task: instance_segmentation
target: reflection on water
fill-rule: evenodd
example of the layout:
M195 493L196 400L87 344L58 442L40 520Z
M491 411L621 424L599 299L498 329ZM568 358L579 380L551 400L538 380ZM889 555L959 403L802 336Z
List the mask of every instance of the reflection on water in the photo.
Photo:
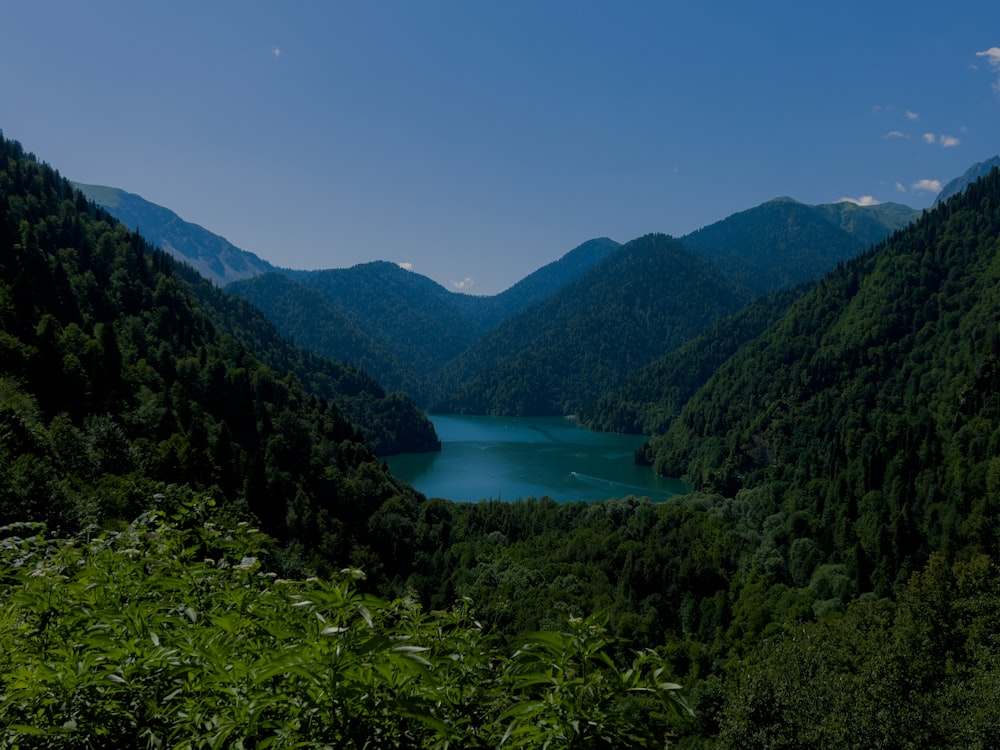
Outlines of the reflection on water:
M429 497L440 497L457 501L475 501L483 499L515 500L519 498L548 496L558 501L595 500L632 495L661 500L689 489L682 481L657 476L647 467L636 466L633 462L634 451L645 441L642 436L593 432L579 427L572 421L560 418L515 418L468 416L435 416L431 417L442 443L441 452L395 456L385 459L393 473Z

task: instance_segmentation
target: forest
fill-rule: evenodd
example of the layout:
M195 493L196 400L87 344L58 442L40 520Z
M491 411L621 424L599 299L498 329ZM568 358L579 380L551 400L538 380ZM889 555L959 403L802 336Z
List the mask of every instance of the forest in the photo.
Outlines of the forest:
M997 569L998 407L1000 170L819 280L703 320L701 345L664 341L656 365L635 365L630 403L602 402L602 410L658 429L645 454L657 469L690 478L695 491L662 504L631 497L561 505L547 498L466 504L424 497L387 472L373 441L434 447L435 435L409 398L381 391L366 375L294 346L248 303L219 290L113 219L13 140L0 142L0 745L27 748L162 747L368 747L989 748L1000 742L1000 573ZM683 249L655 234L632 246L633 262Z

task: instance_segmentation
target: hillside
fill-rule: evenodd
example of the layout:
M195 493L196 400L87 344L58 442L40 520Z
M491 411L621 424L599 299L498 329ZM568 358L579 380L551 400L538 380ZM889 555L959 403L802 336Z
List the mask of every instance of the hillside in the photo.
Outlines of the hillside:
M617 250L621 244L607 238L597 238L585 242L554 261L538 269L506 290L489 300L493 313L485 322L484 330L490 330L503 320L543 300L567 286Z
M626 376L698 333L714 320L737 309L749 295L673 239L663 235L649 235L627 243L560 292L504 322L446 366L443 378L451 394L431 408L439 411L507 415L573 414L625 380Z
M685 245L712 262L756 295L763 295L817 278L832 270L840 262L857 256L869 246L912 221L920 213L899 204L862 207L847 202L822 206L811 206L786 198L779 198L733 215L681 238Z
M249 300L267 315L283 334L319 354L361 366L389 390L402 390L421 403L428 403L438 395L440 367L504 320L564 287L619 247L612 240L598 239L587 242L536 271L499 295L484 297L453 293L427 278L387 262L373 262L346 269L300 272L285 276L267 274L232 284L226 289Z
M1000 296L1000 171L996 171L925 215L914 226L832 273L791 307L785 318L730 359L686 405L664 437L653 440L656 468L663 473L687 475L698 487L780 498L782 513L797 513L802 536L814 542L821 558L843 563L858 591L888 592L934 550L995 550L997 542L996 447L1000 442Z
M368 545L384 535L373 517L388 500L402 507L420 502L416 492L389 476L359 432L321 392L338 384L365 385L362 377L292 350L262 317L242 301L227 296L91 204L55 171L31 157L15 142L0 139L0 248L0 425L0 526L15 521L47 521L52 530L66 532L94 523L106 524L133 518L156 502L168 511L186 497L205 492L220 504L220 514L255 516L267 532L288 544L283 564L300 569L341 567L360 555L378 559ZM411 405L392 403L385 414L410 410L424 430L428 424ZM261 355L246 346L252 338Z
M247 302L222 292L87 201L53 170L0 137L0 695L0 745L65 748L152 744L514 747L865 748L996 747L1000 616L1000 493L1000 170L815 283L742 308L739 291L675 240L656 234L623 246L559 293L510 319L534 322L556 370L591 366L553 343L554 331L602 342L593 332L626 332L616 344L637 346L646 315L659 330L681 329L685 313L709 316L701 342L661 347L648 379L671 379L662 401L671 410L715 362L725 360L652 447L657 465L685 472L700 489L662 504L638 498L560 505L549 499L459 504L422 498L392 476L324 392L363 385L365 377L288 345ZM733 317L722 317L709 304L733 294Z
M274 273L266 273L247 281L235 283L227 287L226 291L245 299L263 312L282 334L299 345L324 357L354 365L369 373L388 391L403 391L416 397L426 388L425 382L385 346L377 342L319 291L290 276Z
M251 253L239 249L200 226L184 221L171 211L120 189L71 183L121 222L140 231L143 237L218 285L237 279L265 276L263 297L270 284L289 290L280 303L293 306L292 317L302 320L319 320L323 336L314 347L309 339L299 344L320 356L312 357L288 344L254 309L227 310L237 303L227 301L180 268L204 305L214 308L220 320L227 320L233 333L246 344L269 356L267 363L275 369L291 369L325 398L331 399L350 421L359 427L379 455L434 450L437 442L432 429L404 396L387 395L382 385L365 372L370 363L379 373L399 371L400 367L382 365L392 359L381 351L336 310L319 308L323 301L284 276L273 276L277 269ZM375 356L353 357L356 351L376 352ZM406 389L407 383L396 385L390 380L390 390ZM295 331L282 333L294 340Z
M807 283L755 299L735 313L718 320L671 352L655 360L630 376L620 387L604 394L592 408L581 410L580 421L592 429L650 435L663 434L677 416L683 406L700 387L705 384L718 368L744 345L760 335L786 312L789 306L813 285Z
M945 184L935 200L935 204L941 203L962 192L975 181L987 175L996 167L1000 167L1000 156L995 156L984 161L974 164L961 175Z
M274 266L251 253L236 247L223 238L198 225L184 220L168 209L146 200L140 196L112 187L72 183L75 187L125 225L140 232L149 242L196 269L199 273L221 286L233 281L276 270Z

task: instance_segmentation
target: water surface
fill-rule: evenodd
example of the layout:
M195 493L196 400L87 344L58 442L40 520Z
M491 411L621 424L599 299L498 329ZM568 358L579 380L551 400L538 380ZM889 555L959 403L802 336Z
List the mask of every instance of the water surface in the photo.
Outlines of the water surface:
M486 499L515 500L519 498L548 496L560 502L595 500L632 495L660 500L689 490L681 480L658 477L649 467L636 466L633 460L634 452L646 439L642 436L595 432L580 427L573 421L559 417L529 418L430 415L442 445L441 452L392 456L386 459L393 474L406 481L427 496L470 502Z

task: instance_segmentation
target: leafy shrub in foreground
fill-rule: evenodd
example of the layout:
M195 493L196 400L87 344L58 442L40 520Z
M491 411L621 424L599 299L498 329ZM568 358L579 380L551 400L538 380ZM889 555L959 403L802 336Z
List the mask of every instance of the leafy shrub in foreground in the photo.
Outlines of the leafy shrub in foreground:
M449 612L426 613L410 600L384 601L354 590L355 571L345 570L338 580L284 581L262 571L258 558L266 538L245 524L231 528L214 524L194 508L171 518L152 511L121 532L100 534L96 539L46 540L38 526L23 524L0 528L0 746L24 748L148 748L429 747L491 748L664 746L670 718L687 710L676 685L663 679L665 662L652 652L639 653L626 669L619 669L608 655L611 643L597 618L570 619L561 631L525 635L514 651L481 630L464 605Z

